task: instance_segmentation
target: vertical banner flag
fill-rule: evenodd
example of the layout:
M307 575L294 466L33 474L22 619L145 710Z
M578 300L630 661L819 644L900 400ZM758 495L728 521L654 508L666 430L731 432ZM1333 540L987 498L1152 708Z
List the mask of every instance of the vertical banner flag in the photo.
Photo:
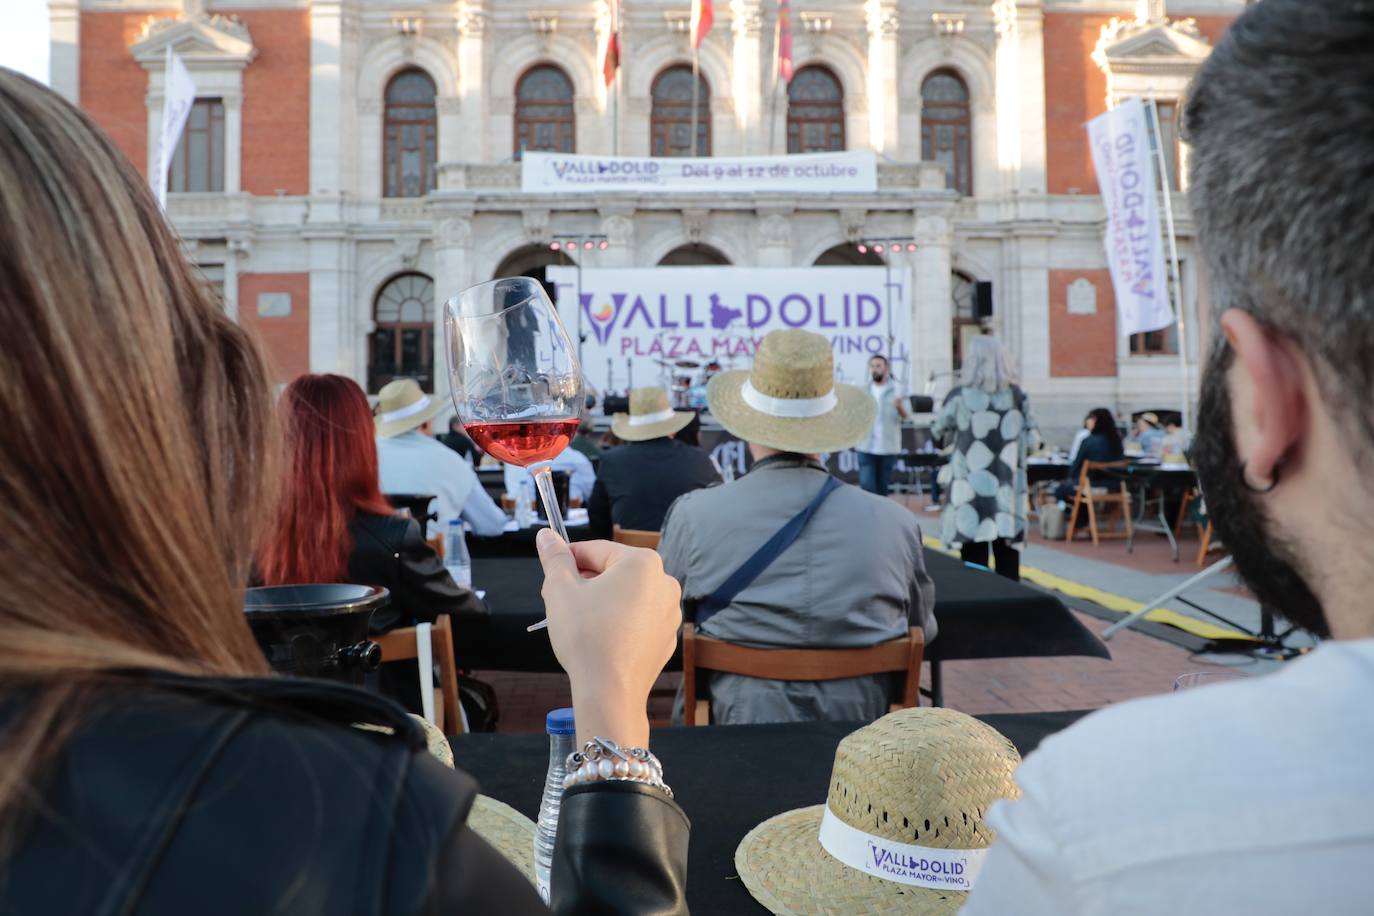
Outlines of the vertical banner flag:
M710 30L713 24L713 7L712 0L692 0L690 27L691 45L694 49L699 48L706 35Z
M634 385L675 384L695 388L703 383L706 366L715 362L721 369L748 368L764 335L777 328L802 328L825 336L831 342L838 381L864 385L870 356L888 351L888 327L895 337L890 355L896 377L910 375L912 317L908 274L879 267L737 268L727 267L587 268L547 267L546 280L553 287L559 313L566 326L587 331L581 350L586 383L600 390L619 390Z
M152 177L156 182L154 190L160 206L165 210L168 178L175 151L196 96L196 86L182 59L168 46L166 53L164 76L164 96L161 123L158 164Z
M620 64L619 31L620 27L619 20L618 0L611 0L610 9L610 30L603 63L603 73L606 87L610 87L613 83Z
M794 71L793 64L793 50L790 20L790 0L778 0L778 77L785 83L790 83Z
M1089 138L1095 169L1107 217L1104 242L1123 334L1128 335L1163 329L1176 321L1171 307L1156 194L1158 186L1145 106L1141 99L1132 97L1088 123Z

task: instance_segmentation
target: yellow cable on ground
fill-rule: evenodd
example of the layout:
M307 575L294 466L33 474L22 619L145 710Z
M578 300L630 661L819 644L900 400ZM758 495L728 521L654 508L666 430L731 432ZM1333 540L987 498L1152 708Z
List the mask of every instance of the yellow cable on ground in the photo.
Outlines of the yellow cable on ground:
M1074 598L1090 601L1111 610L1126 614L1134 613L1145 604L1034 568L1021 566L1021 579ZM1168 625L1204 639L1254 639L1246 633L1212 624L1165 608L1157 608L1144 616L1147 621ZM923 537L925 547L956 557L955 552L947 549L935 538Z

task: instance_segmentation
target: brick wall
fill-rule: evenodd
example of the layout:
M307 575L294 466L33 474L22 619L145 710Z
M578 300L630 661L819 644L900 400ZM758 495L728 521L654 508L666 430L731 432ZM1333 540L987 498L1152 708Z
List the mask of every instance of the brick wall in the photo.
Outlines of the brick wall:
M174 11L158 12L143 10L136 12L80 12L79 84L79 104L113 140L140 173L146 176L148 148L147 139L148 126L146 100L148 81L146 73L127 50L136 39L149 15L175 15Z
M1052 377L1108 377L1116 375L1116 328L1115 301L1109 273L1106 269L1087 270L1049 270L1050 324L1050 368ZM1079 278L1085 278L1096 286L1096 313L1087 315L1068 313L1068 286Z
M259 195L274 195L279 189L292 196L309 194L310 44L309 10L290 10L216 10L236 15L249 30L258 53L243 74L243 132L241 158L243 191Z
M1057 194L1073 193L1098 194L1088 145L1085 123L1106 110L1106 76L1090 58L1103 28L1113 17L1106 15L1055 12L1044 14L1044 37L1046 116L1047 191ZM1214 46L1232 21L1231 17L1197 16L1200 33ZM1188 18L1188 14L1170 9L1171 18Z
M309 371L309 273L272 273L240 274L238 278L239 319L241 324L255 333L266 351L272 378L278 382L287 382L299 375ZM286 317L265 317L258 314L258 295L262 293L289 293L291 297L291 314Z

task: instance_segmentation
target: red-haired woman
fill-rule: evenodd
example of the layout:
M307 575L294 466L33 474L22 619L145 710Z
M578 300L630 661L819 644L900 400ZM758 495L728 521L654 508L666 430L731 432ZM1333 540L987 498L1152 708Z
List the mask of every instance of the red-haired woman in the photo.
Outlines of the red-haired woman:
M473 593L455 584L432 548L426 543L415 520L397 514L380 491L373 417L364 392L353 380L337 375L301 375L286 387L280 406L287 441L285 470L276 518L258 549L257 573L262 585L343 582L382 586L391 590L392 602L374 614L371 625L373 633L435 620L439 613L481 613L483 609Z

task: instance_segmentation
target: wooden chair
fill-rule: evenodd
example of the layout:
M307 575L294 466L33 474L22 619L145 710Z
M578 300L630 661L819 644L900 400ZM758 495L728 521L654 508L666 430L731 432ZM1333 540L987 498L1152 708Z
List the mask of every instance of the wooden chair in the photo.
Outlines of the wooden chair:
M444 734L462 734L464 730L458 690L458 678L454 650L452 623L448 615L440 615L431 628L432 658L438 662L440 670L440 684L436 705L436 717ZM416 628L408 627L369 637L381 649L383 662L418 660ZM430 689L428 682L422 679L421 690Z
M436 553L441 561L445 558L445 553L444 534L436 534L431 536L427 540L428 544Z
M1200 568L1205 565L1207 555L1210 549L1213 536L1213 523L1209 520L1202 532L1200 543L1200 547L1197 559L1197 566Z
M652 550L656 550L661 539L661 533L657 531L651 531L632 529L625 529L618 525L613 525L613 540L618 543L625 544L629 546L645 548Z
M1072 541L1075 535L1078 516L1081 508L1086 505L1091 537L1094 546L1098 545L1100 539L1130 538L1133 532L1131 516L1131 498L1124 480L1118 482L1115 487L1094 487L1091 481L1091 472L1130 466L1131 462L1123 460L1110 462L1083 462L1079 480L1074 495L1071 514L1065 534L1065 541ZM1119 531L1099 532L1097 512L1097 506L1113 507L1123 520L1124 529Z
M698 671L712 671L788 681L822 681L899 671L905 675L901 702L892 704L892 709L919 706L919 683L924 644L923 630L912 626L905 637L862 648L808 649L755 648L742 646L697 634L694 624L684 622L682 636L684 715L687 725L709 725L709 700L697 698Z

